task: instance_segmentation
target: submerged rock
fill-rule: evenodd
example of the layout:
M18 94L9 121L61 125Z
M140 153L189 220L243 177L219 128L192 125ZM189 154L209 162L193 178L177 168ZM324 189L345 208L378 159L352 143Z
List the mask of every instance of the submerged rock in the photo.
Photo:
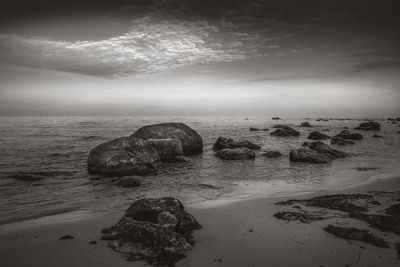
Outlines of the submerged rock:
M308 122L302 122L300 125L300 127L314 127Z
M342 130L340 133L334 136L335 137L347 140L359 140L363 139L363 136L361 134L357 133L350 133L350 131L348 130Z
M268 158L275 158L280 157L283 155L278 151L265 151L267 152L263 152L262 155Z
M267 131L270 129L265 128L261 128L251 127L250 128L249 127L250 131Z
M246 140L234 141L235 140L229 138L219 137L213 146L213 150L216 151L227 148L231 149L240 148L246 148L254 150L259 150L262 148L261 147Z
M326 140L331 138L331 137L325 134L321 133L317 131L312 131L314 132L311 132L307 138L313 140Z
M358 130L375 131L381 130L380 129L380 124L378 122L374 122L370 121L371 122L364 122L359 125L359 126L354 129Z
M348 240L353 240L362 241L373 245L377 247L385 248L389 248L389 246L383 239L378 237L369 231L364 229L359 229L352 227L341 227L335 226L330 224L324 228L325 231L332 234L336 237L342 238Z
M299 148L301 149L291 150L290 153L290 161L293 162L311 163L320 164L326 164L331 162L332 158L329 156L325 154L319 153L315 151L308 148Z
M133 203L118 223L108 228L103 229L103 240L109 240L109 247L116 251L127 255L129 260L146 260L152 263L158 264L173 265L173 263L185 257L194 244L194 240L192 234L195 230L201 229L199 222L190 214L186 212L181 202L174 198L166 197L168 198L147 198L141 199Z
M223 149L216 152L215 155L217 157L224 160L250 160L255 159L255 153L251 150L247 148L237 148L233 149L225 148L227 149Z
M374 133L373 138L384 138L384 137L380 135L375 134Z
M330 146L320 141L315 141L317 142L307 142L303 143L303 147L307 147L319 153L325 154L333 158L342 158L346 157L346 153L342 151L331 148Z
M284 137L296 137L300 136L300 132L299 132L288 126L282 125L278 127L276 126L273 128L279 128L270 134L271 136Z
M351 140L348 140L337 137L335 137L331 138L331 141L330 141L332 145L344 146L350 144L355 144L355 142Z
M102 174L108 176L119 176L139 174L140 175L147 174L154 170L158 166L161 161L158 153L155 148L146 141L142 139L134 137L122 137L101 144L91 150L87 161L89 174Z
M22 172L20 173L15 173L11 175L7 176L7 178L9 178L22 181L27 181L29 182L41 180L45 178L44 176L38 174L32 173L26 173Z
M184 155L188 156L197 154L201 154L203 151L203 142L201 136L194 130L188 126L182 123L163 123L157 124L149 125L142 127L135 132L132 136L139 138L146 139L178 139L181 143Z
M140 182L137 178L131 177L125 177L123 178L122 178L115 183L115 185L128 188L133 187L139 187L141 183Z
M161 161L166 162L179 162L181 157L183 156L183 149L181 143L178 139L148 139L147 142L156 149L160 157Z

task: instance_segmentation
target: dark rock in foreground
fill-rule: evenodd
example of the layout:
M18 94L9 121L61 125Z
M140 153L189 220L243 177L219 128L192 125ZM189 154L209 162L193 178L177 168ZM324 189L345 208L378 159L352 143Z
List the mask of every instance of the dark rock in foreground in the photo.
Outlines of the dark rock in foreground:
M127 255L129 260L145 260L155 264L164 264L170 266L175 262L185 257L194 244L192 233L196 230L201 229L201 226L195 218L185 210L182 204L179 200L172 198L160 198L156 199L150 198L144 198L133 203L118 223L113 226L102 230L103 234L102 240L109 240L109 247L116 251Z
M303 147L307 147L319 153L328 155L329 156L333 158L342 158L346 157L346 153L342 151L331 148L330 146L326 144L321 141L317 141L315 142L305 142L303 143Z
M288 126L282 125L278 125L273 128L279 128L270 134L271 136L284 137L296 137L300 136L300 132L299 132Z
M249 127L250 131L268 131L268 129L266 128L262 128L250 127L250 129Z
M357 130L376 131L380 130L380 124L378 122L374 122L370 121L372 122L365 122L361 123L358 127L354 128Z
M389 246L383 239L376 236L369 231L364 229L359 229L351 227L340 227L332 225L328 225L328 226L324 228L325 231L332 234L336 237L342 238L348 240L353 240L362 241L373 245L377 247L385 248L389 248Z
M312 131L314 132L311 132L307 138L313 140L327 140L331 138L331 137L325 134L321 133L317 131Z
M137 178L131 177L124 177L117 181L115 185L128 188L135 187L139 187L141 183L140 182Z
M326 154L322 154L308 148L302 148L290 151L290 161L293 162L311 163L320 164L326 164L331 162L332 158Z
M357 133L350 133L350 131L348 130L342 130L340 133L334 136L335 137L347 140L359 140L363 139L363 136L361 134Z
M300 125L300 127L314 127L308 122L302 122Z
M146 139L178 139L181 143L183 151L183 154L188 156L197 154L201 154L203 151L203 142L201 136L194 130L188 126L182 123L162 123L160 124L148 125L141 128L136 131L132 136L139 138Z
M351 218L355 218L366 222L371 226L383 231L390 232L400 235L400 216L394 216L375 214L370 214L354 211L356 212L350 212L349 214Z
M216 142L213 146L213 150L216 151L227 148L231 149L240 148L246 148L254 150L259 150L262 148L261 147L246 140L234 141L235 140L229 138L219 137Z
M385 210L385 213L389 215L393 215L400 216L400 204L394 204L392 205Z
M314 221L317 221L325 219L325 217L310 213L304 212L283 211L282 211L281 212L275 213L274 216L275 217L278 219L289 221L299 221L303 223L310 223Z
M255 153L251 150L247 148L237 148L233 149L225 148L227 149L223 149L216 152L215 155L217 157L224 160L250 160L255 159Z
M140 175L147 174L154 170L160 163L160 157L155 148L146 141L142 139L134 137L122 137L101 144L91 150L87 161L89 174L103 174L109 176Z
M278 151L265 151L267 152L263 152L262 155L268 158L275 158L280 157L283 155Z
M337 137L333 137L330 142L331 142L332 145L344 146L350 144L355 144L355 142L351 140L348 140Z

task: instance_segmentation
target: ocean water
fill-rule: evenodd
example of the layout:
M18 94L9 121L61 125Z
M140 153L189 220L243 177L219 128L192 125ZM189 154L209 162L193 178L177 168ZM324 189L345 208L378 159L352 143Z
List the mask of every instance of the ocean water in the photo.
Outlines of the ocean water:
M372 138L374 132L361 132L365 138L354 145L337 148L351 154L347 158L334 160L331 164L321 165L294 163L289 162L289 151L302 145L310 131L318 130L330 135L338 133L345 126L353 128L359 124L360 120L333 120L325 121L307 120L315 127L311 128L296 127L305 119L295 119L271 120L267 118L221 117L0 117L0 225L52 215L74 212L91 213L104 213L123 210L136 199L144 197L175 196L188 205L195 205L261 196L320 191L363 183L373 178L400 174L400 142L399 125L381 121L382 130L378 133L385 138ZM204 151L202 155L191 157L189 163L167 164L154 175L137 177L143 182L139 188L122 188L114 185L116 178L101 178L87 173L86 162L90 150L101 143L114 138L129 135L142 126L162 122L184 122L194 129L203 137ZM268 159L257 153L255 161L222 161L214 156L212 145L219 136L249 140L262 146L262 150L280 150L284 156L274 159ZM277 123L291 125L301 132L301 137L283 138L270 136L271 127ZM8 176L18 172L38 173L46 179L32 182L16 180ZM270 128L269 132L251 132L248 127L261 127ZM367 167L372 169L360 169Z

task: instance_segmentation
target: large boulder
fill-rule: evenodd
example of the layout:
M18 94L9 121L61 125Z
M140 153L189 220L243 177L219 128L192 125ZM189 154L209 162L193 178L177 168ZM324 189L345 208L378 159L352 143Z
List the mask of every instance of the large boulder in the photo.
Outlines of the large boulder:
M245 148L238 148L232 149L226 148L221 150L220 150L215 153L215 156L221 159L226 160L251 160L255 158L255 154L251 149Z
M337 137L333 137L331 140L331 144L333 145L344 146L350 144L355 144L355 142L351 140L348 140Z
M165 198L146 198L138 200L132 204L118 223L108 228L103 229L103 240L109 240L109 246L116 251L127 255L129 260L146 260L157 265L165 265L172 266L174 262L184 257L194 244L194 240L192 235L195 230L201 229L199 222L190 214L186 212L181 202L175 198L167 197Z
M308 148L298 148L300 149L292 150L290 152L290 161L293 162L311 163L316 164L326 164L331 162L333 159L329 156L325 154L317 152Z
M357 130L376 131L380 130L380 124L378 122L374 122L370 121L369 122L365 122L361 123L358 127L354 128Z
M161 161L158 153L155 148L146 141L142 139L134 137L122 137L101 144L91 150L87 162L89 174L102 174L108 176L119 176L139 174L140 175L147 174L151 172L158 166Z
M148 125L141 128L136 131L132 136L139 138L146 139L178 139L181 143L184 155L187 156L198 154L201 154L203 151L203 142L201 137L198 133L188 126L182 123L162 123L160 124Z
M326 140L331 138L331 137L325 134L321 133L317 131L314 131L309 134L308 139L315 140Z
M357 133L350 133L350 131L348 130L343 130L338 134L333 137L337 137L342 139L351 140L359 140L363 139L363 136L361 134Z
M181 161L183 154L183 149L181 143L178 139L148 139L147 142L156 149L160 156L162 162L174 162Z
M307 147L319 153L328 155L329 157L336 158L342 158L346 157L346 153L342 151L331 148L330 146L320 141L315 141L317 142L307 142L303 143L303 147Z
M213 146L213 150L216 151L227 148L231 149L240 148L246 148L254 150L259 150L262 148L258 145L254 144L247 140L243 140L235 141L234 140L229 138L219 137Z
M299 132L288 126L282 125L278 125L273 128L279 128L270 134L271 136L284 137L296 137L300 136L300 132Z

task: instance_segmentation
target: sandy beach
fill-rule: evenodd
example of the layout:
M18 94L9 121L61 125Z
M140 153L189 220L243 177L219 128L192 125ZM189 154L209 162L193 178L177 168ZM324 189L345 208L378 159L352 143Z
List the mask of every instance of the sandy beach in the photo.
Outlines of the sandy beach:
M378 248L360 241L348 241L334 237L321 229L329 223L334 223L339 220L335 218L310 223L288 222L276 219L273 214L282 209L274 203L294 198L293 195L280 197L266 197L232 202L212 207L188 207L187 210L195 216L204 228L195 233L196 244L185 259L177 262L176 266L386 266L398 266L400 262L392 243L397 237L388 233L385 238L392 248ZM101 229L117 222L123 213L113 213L107 215L85 219L64 222L60 221L49 223L23 223L24 226L6 225L0 227L0 257L3 266L146 266L146 261L127 261L122 254L117 253L108 248L106 241L101 241ZM345 193L364 193L370 191L397 191L400 187L400 176L387 179L377 180L371 183L346 189L299 195L295 198L307 198L321 195ZM363 226L361 222L347 218L341 220L341 225L349 224ZM65 234L73 235L75 239L65 240L58 240ZM95 240L98 244L88 244Z

